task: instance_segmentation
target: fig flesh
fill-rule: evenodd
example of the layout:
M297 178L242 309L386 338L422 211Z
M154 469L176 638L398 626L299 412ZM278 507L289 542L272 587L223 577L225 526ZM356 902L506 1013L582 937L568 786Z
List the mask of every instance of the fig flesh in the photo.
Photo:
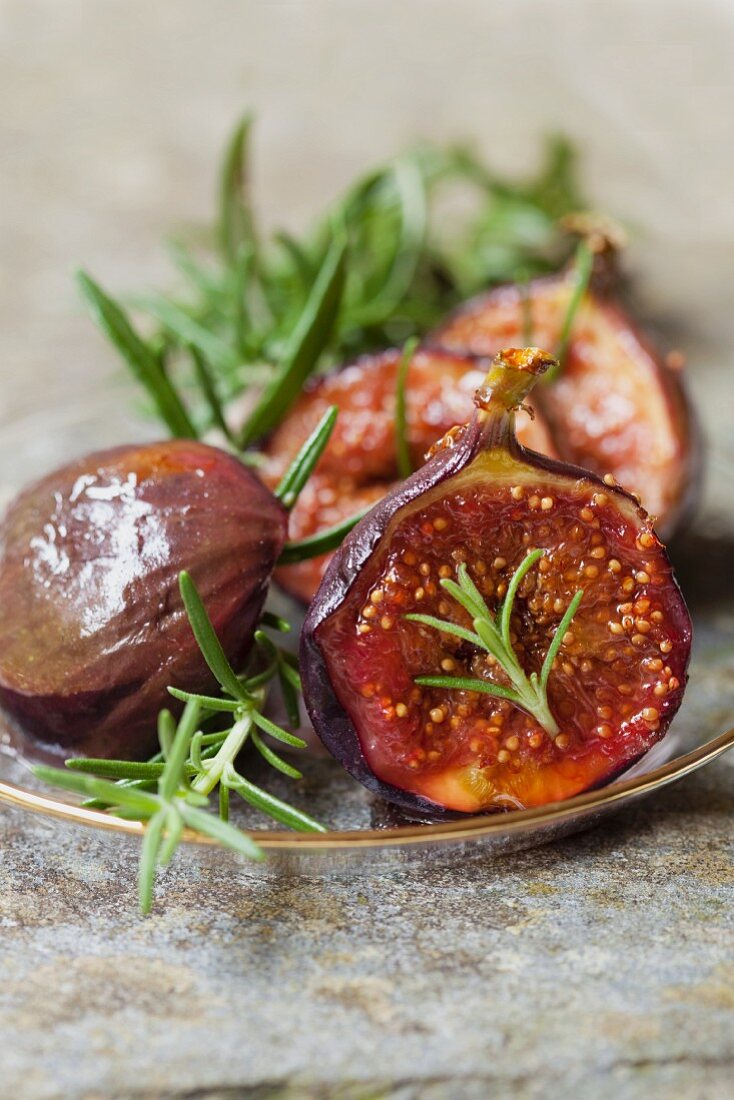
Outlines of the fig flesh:
M273 489L326 410L335 404L339 410L336 426L326 449L291 514L290 539L303 539L336 525L377 502L399 481L396 433L396 393L401 351L393 349L378 355L366 356L312 382L264 447L265 463L260 476ZM487 364L480 360L443 352L418 350L410 359L405 386L407 440L414 469L422 464L429 448L453 426L467 420L473 408L473 394L484 377ZM280 586L306 604L317 589L331 555L326 554L300 563L278 567L274 576ZM541 416L522 415L517 429L523 444L548 454L555 454L550 434Z
M286 538L286 511L254 475L235 458L212 447L190 441L178 440L150 445L121 447L87 456L51 474L23 492L10 506L0 529L0 702L29 737L63 753L137 758L155 744L157 711L174 703L166 689L170 684L193 692L209 690L213 682L195 642L179 595L178 576L183 568L191 573L231 662L237 667L249 650L274 564Z
M368 514L335 553L307 617L300 647L305 702L315 729L331 753L366 787L409 811L432 816L534 806L567 798L612 779L662 738L683 697L691 640L691 622L665 551L648 516L631 495L592 474L525 450L514 437L514 414L535 381L553 361L539 349L507 350L498 356L476 398L477 410L464 432L450 434L429 461ZM489 615L480 629L497 632L499 607L517 585L506 626L515 671L476 643L479 627L452 594L466 580ZM516 680L536 689L546 675L544 705L533 708L511 701ZM425 679L470 679L470 686L429 686Z
M640 497L663 537L668 537L688 514L695 495L699 462L697 430L679 370L672 369L638 330L625 309L610 294L587 290L575 315L562 368L537 387L534 400L548 422L560 458L600 474L611 473L620 484ZM493 356L502 348L526 339L547 348L558 348L574 287L574 274L572 270L536 280L524 287L506 284L463 305L428 342L457 353Z

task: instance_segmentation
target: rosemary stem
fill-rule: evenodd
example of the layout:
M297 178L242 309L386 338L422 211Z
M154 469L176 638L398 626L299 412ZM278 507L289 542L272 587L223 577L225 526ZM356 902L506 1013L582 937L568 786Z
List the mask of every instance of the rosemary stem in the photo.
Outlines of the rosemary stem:
M451 621L443 621L430 615L408 614L406 619L461 638L491 655L510 681L511 688L477 679L465 677L422 676L415 679L418 685L446 689L473 690L507 699L533 717L553 740L558 736L560 729L550 709L547 694L547 681L566 632L581 602L583 589L575 594L557 628L540 673L526 673L514 650L511 628L511 620L515 599L525 575L543 555L543 550L536 549L529 552L513 574L504 600L494 615L463 564L458 569L458 583L447 578L441 580L441 585L471 617L473 632Z
M253 728L252 707L248 707L243 714L233 726L216 755L206 764L206 769L197 776L191 783L192 790L198 793L207 795L217 786L227 766L232 764L245 744Z

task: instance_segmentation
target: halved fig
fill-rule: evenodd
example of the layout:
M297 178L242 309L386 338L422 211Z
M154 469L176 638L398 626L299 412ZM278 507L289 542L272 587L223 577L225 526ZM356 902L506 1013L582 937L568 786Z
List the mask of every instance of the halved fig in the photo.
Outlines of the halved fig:
M563 459L602 475L609 471L623 487L638 495L664 537L668 537L686 516L695 494L699 461L696 428L679 369L673 369L632 322L626 309L609 294L587 289L576 312L562 368L534 391L535 402L549 423L556 449ZM505 346L528 340L548 348L558 348L575 284L575 271L571 270L531 282L528 286L504 285L463 305L428 341L457 354L494 355Z
M339 407L339 415L327 448L291 514L290 539L302 539L333 526L380 500L399 481L396 434L396 391L401 352L393 349L377 355L364 356L339 370L314 380L264 447L265 464L260 472L264 482L273 488L330 405ZM417 351L410 361L405 388L407 439L414 468L421 465L429 448L454 425L466 421L471 414L473 394L486 373L487 364L478 359L437 351ZM331 555L277 568L274 578L284 589L306 604L314 596ZM523 415L518 428L522 442L547 454L556 454L543 417Z
M247 468L230 455L203 444L181 440L142 446L127 446L92 454L52 473L22 493L10 506L0 529L0 701L28 735L64 752L135 758L155 743L157 711L173 702L166 689L170 684L193 692L207 690L213 683L195 642L179 595L178 574L185 569L192 574L230 660L237 666L248 652L274 564L286 539L285 509Z
M347 770L374 792L410 811L433 816L446 812L472 813L537 805L563 799L610 780L662 738L683 697L691 640L691 622L666 554L647 514L630 494L583 470L526 451L514 437L514 414L538 377L555 362L542 351L506 349L497 357L476 397L477 411L463 432L449 434L431 459L365 517L334 555L307 617L301 641L301 666L307 709L320 738Z

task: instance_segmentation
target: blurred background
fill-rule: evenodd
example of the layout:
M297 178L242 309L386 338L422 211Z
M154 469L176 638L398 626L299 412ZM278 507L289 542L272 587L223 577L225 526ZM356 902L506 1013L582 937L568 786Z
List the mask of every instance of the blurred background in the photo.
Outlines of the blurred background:
M0 257L0 486L7 488L84 449L140 435L123 370L82 309L72 279L73 268L85 266L116 293L171 281L161 238L212 215L216 162L226 135L243 109L257 113L252 165L256 202L266 221L299 228L357 174L419 138L472 142L497 170L513 172L536 167L543 133L561 130L580 144L583 187L593 202L629 223L634 231L627 265L638 275L642 312L667 318L691 362L692 385L701 405L717 380L727 376L734 321L730 303L734 256L734 205L730 200L734 150L734 5L726 0L565 2L464 0L132 0L3 0L0 4ZM707 430L724 450L729 446L726 402L717 399L703 409Z

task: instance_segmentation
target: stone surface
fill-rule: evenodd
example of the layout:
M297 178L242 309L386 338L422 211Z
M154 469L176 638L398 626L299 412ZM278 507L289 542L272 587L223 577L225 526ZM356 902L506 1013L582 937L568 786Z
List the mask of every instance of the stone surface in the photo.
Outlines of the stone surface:
M77 305L68 272L80 262L118 289L165 279L159 238L209 211L212 165L223 135L243 105L259 109L256 180L267 214L298 223L360 169L419 135L474 137L501 167L531 164L543 129L565 127L586 145L588 187L599 202L645 228L631 251L651 311L674 318L710 441L709 482L702 517L677 556L698 629L695 675L681 718L688 738L711 736L731 724L734 711L734 597L731 522L733 496L731 259L734 224L731 202L734 16L724 4L582 3L489 5L469 0L307 0L273 3L182 0L101 5L89 0L7 0L1 5L0 230L0 492L85 449L152 433L131 412L130 394L115 361ZM701 1100L731 1097L734 1072L734 761L726 759L585 834L497 861L477 849L255 869L218 850L185 849L160 881L153 916L141 921L135 907L136 843L0 808L0 1096L19 1100L240 1097L250 1100L483 1100L488 1096L539 1100L550 1095Z

